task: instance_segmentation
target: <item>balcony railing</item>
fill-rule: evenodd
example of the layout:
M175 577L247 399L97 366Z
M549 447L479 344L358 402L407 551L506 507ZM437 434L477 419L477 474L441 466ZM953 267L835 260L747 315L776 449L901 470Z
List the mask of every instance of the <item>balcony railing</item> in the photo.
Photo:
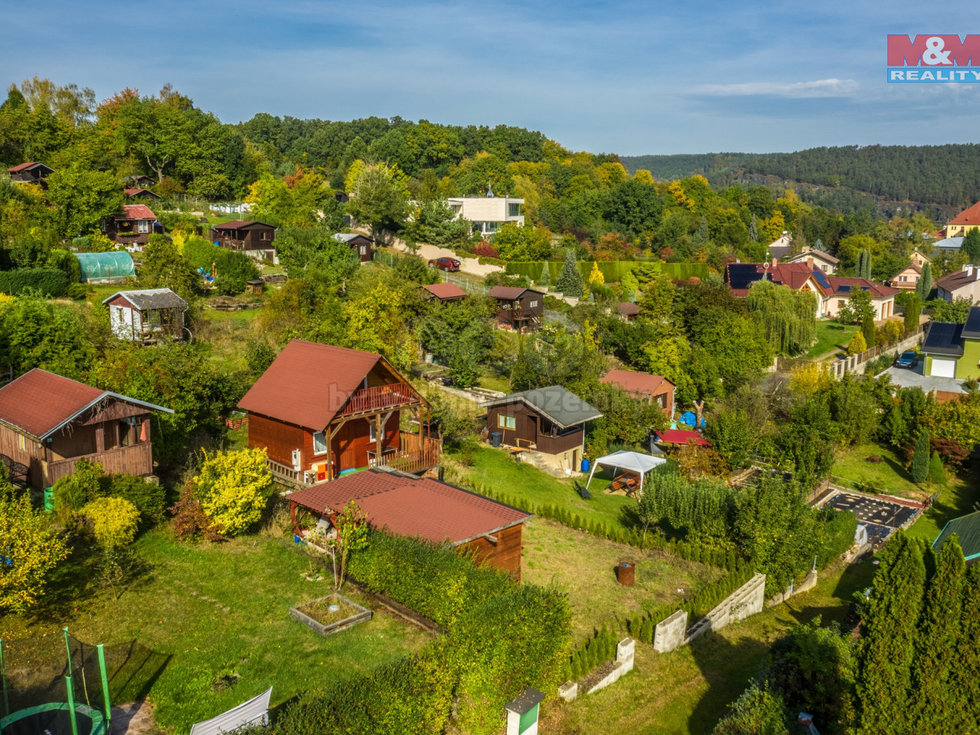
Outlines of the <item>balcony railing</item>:
M403 383L390 384L359 389L352 394L341 411L340 415L353 415L372 412L395 407L417 403L417 397L411 387Z
M72 473L77 462L83 459L100 463L106 474L127 474L139 476L152 474L153 470L151 443L145 442L130 446L118 447L100 452L50 462L46 463L47 482L52 485L59 479Z
M383 456L380 466L412 474L422 472L439 465L441 457L441 441L437 439L404 432L400 436L400 447L397 453L390 453Z

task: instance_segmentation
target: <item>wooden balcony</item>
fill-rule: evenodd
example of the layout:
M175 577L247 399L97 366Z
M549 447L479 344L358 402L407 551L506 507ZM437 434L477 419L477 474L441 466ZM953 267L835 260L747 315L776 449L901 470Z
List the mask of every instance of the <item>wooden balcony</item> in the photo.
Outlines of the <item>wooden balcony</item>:
M130 446L118 447L100 452L59 460L43 463L43 473L46 477L47 485L52 485L59 479L72 473L77 462L83 459L101 464L106 474L127 474L139 476L145 476L153 473L152 446L150 442L144 442Z
M404 432L400 434L400 446L397 452L390 452L383 455L381 462L374 466L384 467L412 474L421 473L439 465L441 457L441 443L439 439Z
M359 389L352 394L338 415L343 416L349 416L372 413L403 406L417 404L419 401L413 389L404 383L395 383Z

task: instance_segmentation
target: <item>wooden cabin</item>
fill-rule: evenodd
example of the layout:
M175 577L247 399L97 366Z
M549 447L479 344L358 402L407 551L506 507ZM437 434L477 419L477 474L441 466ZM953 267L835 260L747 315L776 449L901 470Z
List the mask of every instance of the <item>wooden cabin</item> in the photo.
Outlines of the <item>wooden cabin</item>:
M7 171L12 181L17 182L35 184L44 187L46 177L55 171L45 164L36 162L25 162L13 167L8 168Z
M367 467L388 467L412 473L423 473L439 465L442 440L431 434L428 403L384 357L372 353L293 339L237 405L248 414L248 446L267 450L270 469L279 480L296 485L308 485Z
M497 301L496 322L498 326L519 331L535 329L542 325L544 313L544 293L531 289L518 287L496 286L489 290L488 295Z
M447 543L461 553L472 553L477 562L501 570L520 580L522 548L522 523L532 516L524 511L436 480L416 477L403 473L373 469L300 489L286 496L290 503L291 517L295 535L315 545L336 534L334 527L337 516L352 500L365 515L370 526L391 534L417 538L436 544Z
M609 371L599 382L617 386L625 392L638 400L657 404L668 417L673 414L675 385L663 376L641 372L614 369Z
M619 302L616 306L617 312L622 319L628 322L634 322L639 313L640 309L638 304L631 302Z
M144 204L129 204L122 207L123 212L107 220L104 227L105 234L115 242L136 249L141 249L147 242L150 234L157 233L163 233L164 229L150 208Z
M145 343L153 343L162 339L177 340L183 339L185 314L189 305L169 288L119 291L102 301L109 308L110 324L113 333L120 339Z
M128 201L155 201L162 198L157 194L148 189L138 188L124 188L124 194Z
M467 292L451 283L439 283L422 286L423 296L431 301L435 300L442 303L446 303L463 300L467 297Z
M262 260L269 260L275 262L276 258L274 243L276 236L276 227L257 221L232 221L212 226L210 233L211 239L216 246L236 251L243 252L251 257Z
M577 471L584 454L585 423L603 416L599 411L574 394L559 385L545 388L519 392L483 404L488 409L486 430L488 438L493 445L503 445L518 450L531 451L552 469Z
M336 241L345 243L351 247L361 262L368 262L373 259L374 245L374 241L368 237L358 233L337 233L333 236Z
M125 183L128 188L150 189L158 183L151 177L143 174L139 174L126 177Z
M101 463L105 472L147 476L154 473L150 432L150 417L153 411L173 412L168 409L90 386L40 369L33 369L0 389L0 453L6 466L22 468L28 485L38 490L49 487L62 477L72 474L77 462L82 459Z

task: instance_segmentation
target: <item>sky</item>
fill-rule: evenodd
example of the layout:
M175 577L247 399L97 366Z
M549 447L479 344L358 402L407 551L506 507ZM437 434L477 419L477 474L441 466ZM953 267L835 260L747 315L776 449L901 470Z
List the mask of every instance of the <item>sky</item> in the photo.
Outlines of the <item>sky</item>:
M375 115L452 124L508 124L538 130L570 149L626 155L716 152L770 152L834 145L917 145L979 141L980 84L887 84L885 71L887 34L980 34L980 4L960 0L943 3L849 0L746 2L616 2L484 0L480 2L343 2L303 0L164 0L155 3L49 0L43 3L6 0L0 4L0 81L7 85L35 76L94 89L99 101L128 86L153 95L167 82L225 122L243 121L262 111L279 116L347 120Z

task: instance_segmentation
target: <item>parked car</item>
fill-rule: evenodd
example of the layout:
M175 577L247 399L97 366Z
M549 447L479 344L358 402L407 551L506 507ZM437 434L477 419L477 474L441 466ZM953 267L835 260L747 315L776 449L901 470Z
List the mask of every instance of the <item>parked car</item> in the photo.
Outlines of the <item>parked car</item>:
M461 263L458 259L447 257L442 257L435 259L428 260L428 265L445 271L454 272L459 271Z
M894 363L896 367L913 368L916 362L916 353L913 351L905 351L898 357Z

